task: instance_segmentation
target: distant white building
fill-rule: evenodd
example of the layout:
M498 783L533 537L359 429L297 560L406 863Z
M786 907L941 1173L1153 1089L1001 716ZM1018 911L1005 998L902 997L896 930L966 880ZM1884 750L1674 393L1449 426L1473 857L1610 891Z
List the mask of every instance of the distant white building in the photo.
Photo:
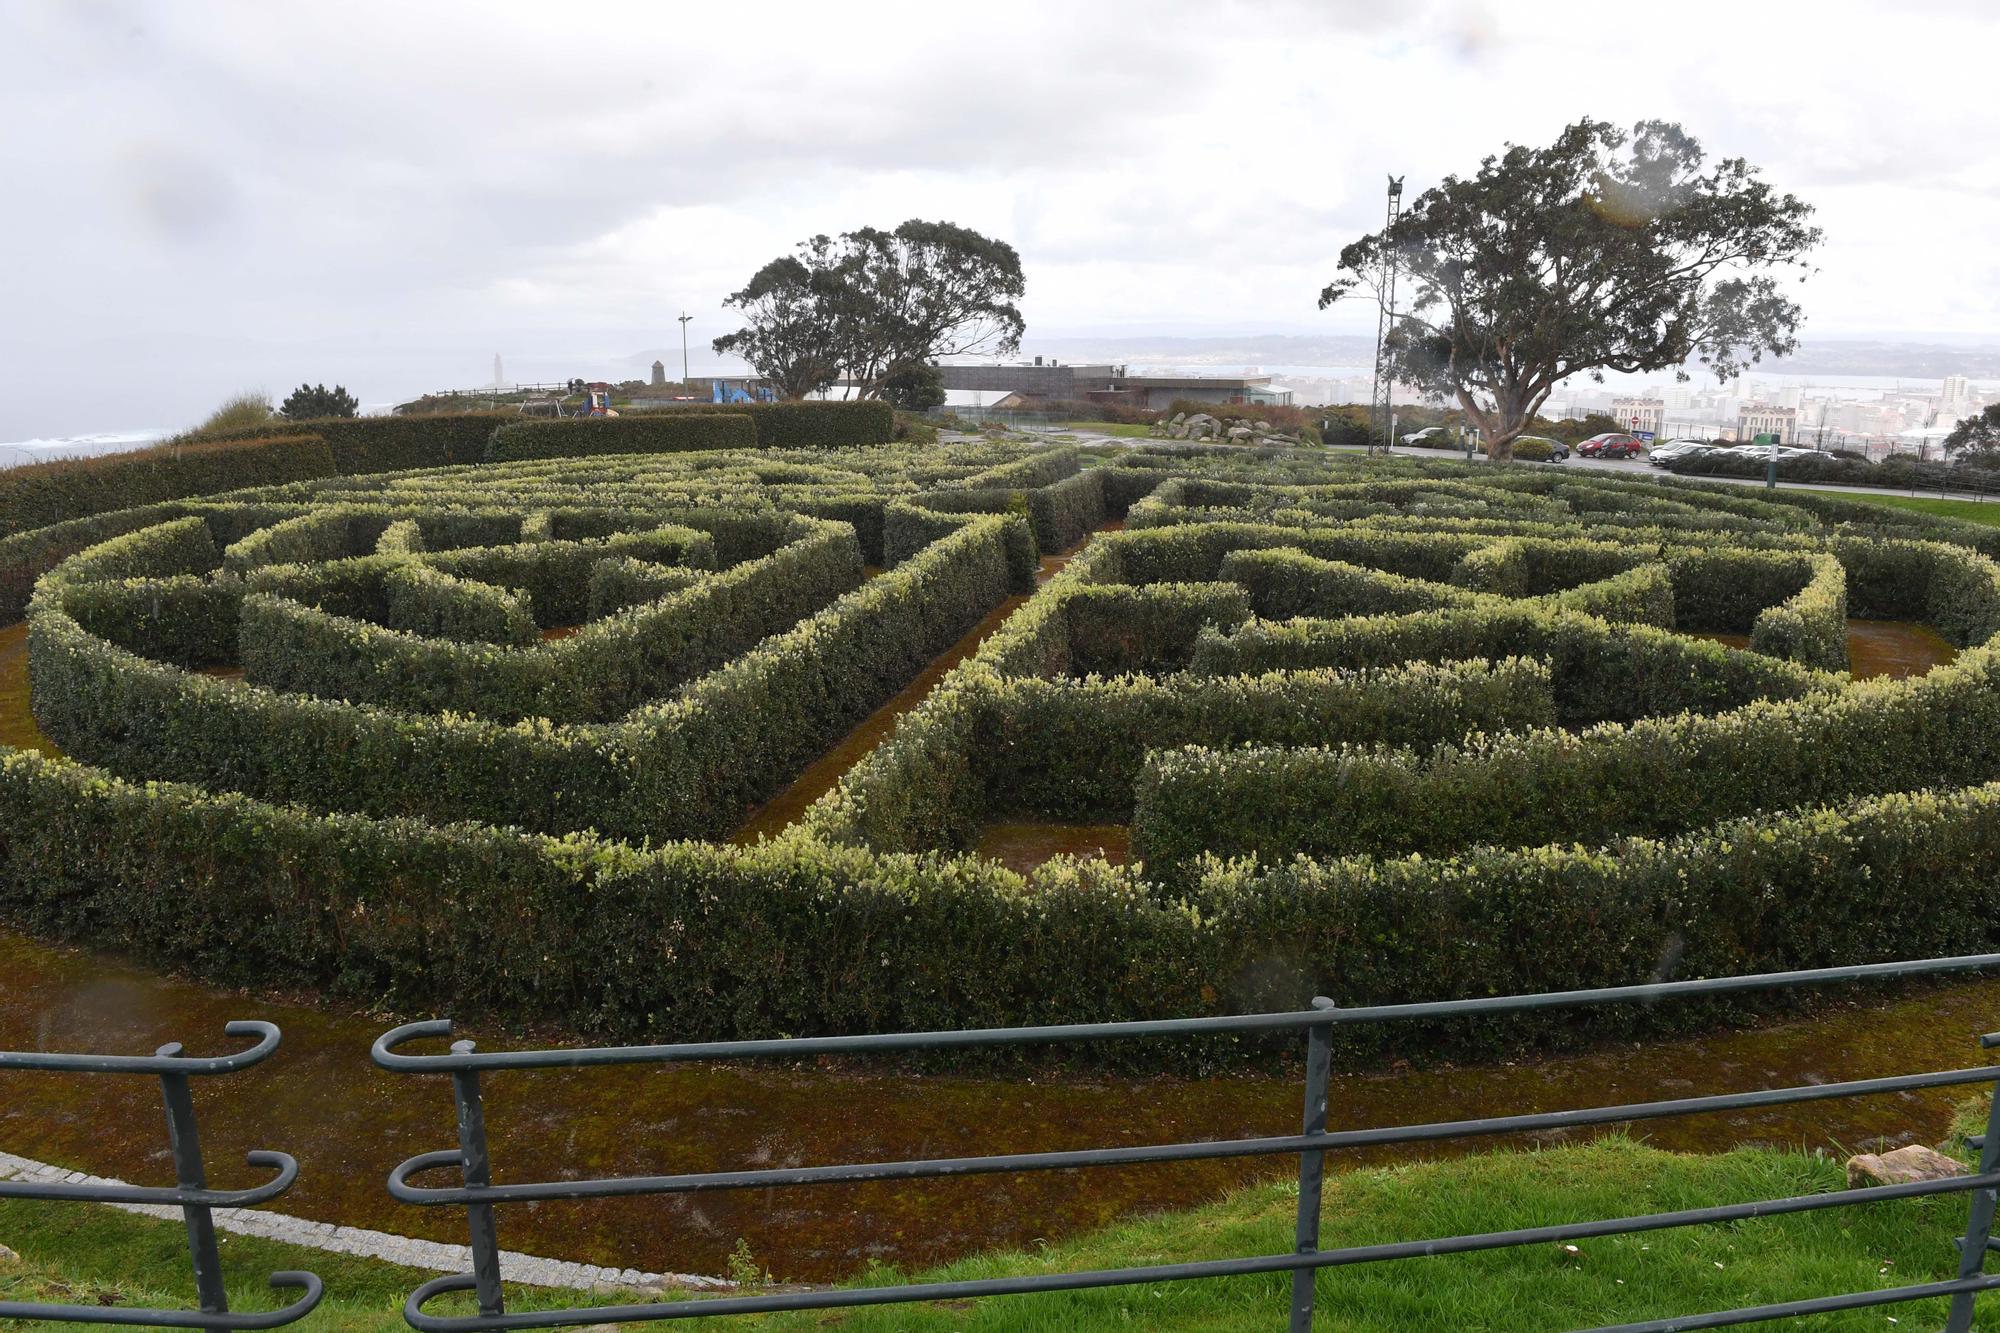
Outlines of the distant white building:
M1749 441L1762 434L1776 434L1781 444L1791 445L1797 441L1797 408L1765 403L1745 403L1739 410L1737 436L1739 440Z
M1949 426L1964 418L1973 414L1973 402L1970 383L1967 377L1960 375L1953 375L1943 378L1938 424Z
M1651 434L1657 437L1662 429L1667 404L1663 399L1652 397L1620 397L1613 399L1610 414L1626 430Z

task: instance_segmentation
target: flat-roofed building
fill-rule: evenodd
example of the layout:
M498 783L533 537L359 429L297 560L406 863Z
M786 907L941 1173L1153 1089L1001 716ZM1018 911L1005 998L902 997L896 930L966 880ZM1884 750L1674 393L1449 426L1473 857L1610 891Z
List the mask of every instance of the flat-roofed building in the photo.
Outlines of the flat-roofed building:
M1610 414L1618 423L1621 429L1658 436L1662 430L1667 404L1661 397L1614 397Z
M1737 438L1743 441L1750 441L1763 434L1776 434L1779 438L1779 443L1789 445L1796 442L1798 409L1765 403L1746 403L1739 408Z

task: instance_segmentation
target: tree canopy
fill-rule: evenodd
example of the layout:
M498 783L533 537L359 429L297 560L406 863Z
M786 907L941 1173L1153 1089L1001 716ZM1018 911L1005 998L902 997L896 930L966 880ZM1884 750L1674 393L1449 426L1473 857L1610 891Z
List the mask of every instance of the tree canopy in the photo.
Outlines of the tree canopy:
M1945 450L1953 455L1962 452L1985 453L2000 450L2000 402L1987 406L1982 412L1960 420L1944 441Z
M356 398L338 384L331 391L322 384L314 385L301 384L284 401L278 410L280 415L289 420L295 421L331 417L354 417L359 406Z
M1775 190L1741 157L1709 161L1699 143L1676 124L1645 120L1628 133L1609 123L1586 120L1570 125L1546 148L1509 145L1468 179L1450 176L1415 199L1392 226L1349 244L1339 257L1339 275L1319 295L1322 309L1360 288L1375 291L1388 258L1414 296L1395 313L1388 350L1397 380L1460 404L1503 459L1558 383L1571 375L1674 370L1684 380L1691 360L1728 379L1763 357L1794 351L1801 308L1780 289L1782 275L1807 276L1805 257L1821 238L1808 204Z
M1025 287L1019 255L1010 245L955 224L911 219L889 232L867 227L835 237L815 236L766 266L724 304L744 313L745 327L713 341L715 351L740 355L791 398L823 389L843 376L852 380L860 397L883 397L894 383L910 386L911 367L929 365L942 357L980 351L1007 353L1017 350L1025 325L1016 304Z

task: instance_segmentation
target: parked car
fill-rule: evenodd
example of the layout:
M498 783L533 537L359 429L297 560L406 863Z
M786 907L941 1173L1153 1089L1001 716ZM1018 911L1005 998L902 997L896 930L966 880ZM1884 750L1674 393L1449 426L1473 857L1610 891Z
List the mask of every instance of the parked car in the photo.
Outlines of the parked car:
M1713 451L1714 446L1702 441L1682 440L1673 440L1657 446L1648 452L1648 461L1652 466L1663 467L1675 459Z
M1448 428L1443 426L1433 426L1411 433L1404 434L1400 438L1402 444L1411 447L1436 447L1447 442L1450 433Z
M1644 444L1633 435L1617 432L1609 432L1593 436L1579 444L1576 451L1580 456L1613 459L1620 459L1638 456L1644 452Z
M1571 454L1570 446L1560 441L1545 437L1523 435L1516 438L1513 446L1515 458L1524 461L1538 461L1557 462L1567 460Z

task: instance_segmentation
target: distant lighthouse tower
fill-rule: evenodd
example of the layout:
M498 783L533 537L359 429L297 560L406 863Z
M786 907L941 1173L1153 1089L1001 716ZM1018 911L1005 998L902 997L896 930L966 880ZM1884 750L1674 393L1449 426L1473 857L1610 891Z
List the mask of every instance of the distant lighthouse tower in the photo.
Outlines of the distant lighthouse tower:
M493 386L496 391L501 390L504 386L504 380L502 359L500 354L496 351L493 364Z

